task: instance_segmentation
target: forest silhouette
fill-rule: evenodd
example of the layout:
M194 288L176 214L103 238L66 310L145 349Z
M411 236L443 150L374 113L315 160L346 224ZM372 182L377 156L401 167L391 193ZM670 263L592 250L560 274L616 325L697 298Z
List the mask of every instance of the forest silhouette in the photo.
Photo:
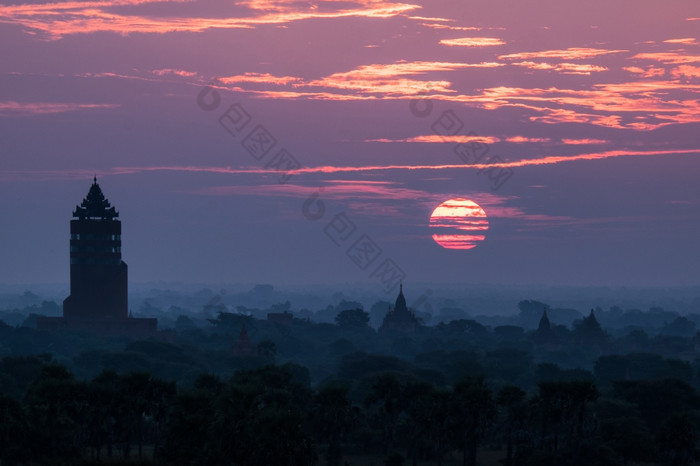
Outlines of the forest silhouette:
M0 448L1 464L117 464L308 465L312 464L563 465L693 464L696 455L700 377L695 356L696 335L693 315L680 316L658 309L643 313L596 309L567 326L559 324L560 312L539 301L522 301L512 324L491 326L466 318L429 325L419 324L409 332L380 333L370 325L373 315L356 302L346 300L332 307L333 323L294 317L289 302L269 307L272 319L256 318L252 313L228 312L224 305L208 302L208 314L182 313L150 339L98 335L87 332L47 332L31 327L38 311L57 312L57 305L44 301L2 315L25 314L22 325L0 324L0 404L3 415ZM607 328L598 321L613 322L613 317L626 325ZM656 319L661 311L667 320Z

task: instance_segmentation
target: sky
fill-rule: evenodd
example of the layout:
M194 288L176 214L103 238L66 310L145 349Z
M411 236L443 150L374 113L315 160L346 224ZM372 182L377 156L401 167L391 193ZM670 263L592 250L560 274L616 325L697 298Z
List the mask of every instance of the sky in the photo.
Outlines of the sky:
M69 219L96 176L103 192L120 213L123 233L122 249L132 282L317 284L363 283L394 295L399 281L511 285L554 285L660 287L697 285L700 280L700 4L695 0L658 1L632 0L579 2L555 0L424 1L152 0L27 1L5 0L0 10L0 283L68 283ZM444 205L470 201L476 205L466 217L444 213Z

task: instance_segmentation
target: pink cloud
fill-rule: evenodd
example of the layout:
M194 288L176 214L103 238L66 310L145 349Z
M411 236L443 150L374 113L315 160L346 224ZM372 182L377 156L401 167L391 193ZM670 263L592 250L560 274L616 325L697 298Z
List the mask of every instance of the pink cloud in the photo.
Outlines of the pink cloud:
M700 102L691 95L700 92L700 85L680 81L680 78L696 77L697 69L688 66L675 70L674 75L677 80L650 80L595 84L589 89L497 87L484 89L473 95L463 94L452 88L451 81L420 79L430 72L454 71L463 68L488 68L505 66L501 63L398 62L391 64L364 65L349 71L335 73L315 80L305 81L292 77L261 75L250 76L250 80L292 86L282 90L245 89L235 85L232 90L253 93L265 98L331 100L407 99L420 95L426 98L475 105L490 110L506 107L515 107L534 112L528 119L551 124L571 122L623 129L646 130L677 123L700 122ZM628 71L651 76L659 74L658 68L628 68ZM579 65L583 68L569 68L583 72L593 65Z
M700 45L700 42L695 38L677 38L679 39L674 39L664 40L664 43L674 44L693 45Z
M651 60L669 64L679 64L700 62L700 56L696 55L690 55L676 51L672 51L668 52L655 52L639 53L633 56L632 59L647 60Z
M340 101L414 98L417 94L429 99L468 104L491 110L507 107L517 107L536 114L525 117L532 121L554 124L574 122L621 129L648 130L679 123L700 122L700 102L692 96L700 91L700 85L681 81L680 78L696 77L696 69L691 67L679 68L673 73L677 80L646 80L626 82L593 84L590 89L497 87L484 89L473 95L463 94L452 88L451 81L419 79L430 72L453 71L463 68L487 68L505 66L501 63L399 62L391 64L364 65L349 71L335 73L316 80L295 82L295 77L253 76L254 80L267 81L278 84L291 83L287 89L277 90L245 89L236 85L229 90L252 93L264 98L330 100ZM654 69L632 68L632 72L642 71L650 76L658 73Z
M260 83L278 85L288 85L288 84L300 82L301 78L290 76L274 76L268 73L260 74L262 73L249 73L251 72L240 75L218 78L219 81L225 84L240 83Z
M431 134L402 139L370 139L363 141L366 142L399 143L455 143L478 142L486 144L492 144L500 141L500 139L495 137L485 136L454 135L452 136L442 136L435 134Z
M179 16L174 15L170 17L121 14L111 7L127 5L138 5L152 3L183 3L179 0L169 1L141 0L108 0L81 2L71 1L65 2L0 6L0 22L19 25L27 30L41 33L53 40L69 35L99 32L110 32L126 35L132 33L149 33L160 34L172 32L199 32L211 29L229 29L252 28L261 25L274 24L281 25L301 20L359 17L374 18L390 18L420 8L419 5L386 2L378 0L352 0L321 11L314 4L304 5L297 2L254 0L239 3L250 7L253 16L214 18Z
M27 102L5 101L0 101L0 116L27 116L70 112L86 110L105 109L111 109L120 107L120 104L90 104L68 103L42 102Z
M426 21L443 22L453 22L454 20L449 18L435 17L412 16L411 16L407 18L414 20Z
M560 63L556 64L528 61L521 62L512 63L512 65L525 67L537 70L548 70L559 72L565 74L589 75L593 72L600 72L609 70L606 67L588 64Z
M478 27L464 26L455 26L439 23L430 23L424 22L420 25L430 28L435 29L447 30L462 31L469 31L482 30Z
M439 44L444 45L452 46L473 47L483 47L504 45L507 43L502 40L498 38L478 37L463 37L465 38L444 39L439 41Z
M188 71L184 70L168 69L159 69L157 70L153 70L152 73L161 76L170 75L174 75L182 77L194 77L199 76L197 72Z
M501 59L522 59L524 60L536 58L550 58L573 59L585 59L605 55L626 52L629 50L611 50L591 48L567 48L569 49L550 50L535 52L522 52L498 56Z
M275 76L268 74L248 73L236 76L220 78L219 83L224 84L260 83L282 86L289 85L298 90L267 90L263 91L247 90L269 98L304 98L334 100L353 100L369 98L379 94L381 98L411 96L428 92L453 93L450 81L440 80L418 79L416 78L432 72L441 72L467 68L492 68L504 65L496 63L465 63L414 61L415 62L400 61L395 63L363 65L349 71L339 72L317 79L306 81L301 78L290 76ZM311 88L323 88L344 91L343 95L329 92L304 90ZM237 86L236 90L247 91Z
M564 144L571 145L578 145L599 144L605 144L611 141L600 139L570 139L564 138L561 140Z
M434 29L454 30L461 31L473 31L480 30L483 28L472 26L454 26L445 23L449 23L454 22L454 19L435 17L413 16L409 16L408 19L419 21L422 26Z
M660 77L664 75L666 71L664 68L650 66L645 69L645 68L638 67L634 66L628 67L623 67L623 69L631 73L640 75L646 78Z
M307 167L288 171L288 175L319 174L354 173L398 170L407 171L437 171L451 169L486 169L494 167L509 167L513 168L529 166L549 165L569 162L601 160L622 157L680 156L687 155L700 155L700 149L680 149L678 150L616 150L561 156L556 155L496 163L470 164L410 165L391 164L387 165L346 166L323 166ZM219 167L189 166L131 166L129 167L115 167L107 171L97 171L97 175L123 175L143 172L166 171L227 174L236 175L263 174L277 174L277 172L260 168L241 168ZM5 174L13 174L50 173L48 172L16 172L6 171ZM78 174L88 173L90 177L94 171L88 170L80 170ZM281 185L280 189L298 189ZM233 189L248 189L244 187L234 187ZM366 188L375 191L381 188ZM59 170L51 173L62 174ZM75 170L69 173L75 175Z
M507 137L505 141L518 144L523 143L547 143L551 142L551 138L536 138L520 136Z
M687 78L700 78L700 67L696 66L688 65L682 65L677 67L676 67L671 70L671 74L674 78L678 79Z
M575 110L560 108L545 108L537 108L541 115L530 116L528 120L552 124L565 123L582 123L593 124L598 126L602 126L618 128L622 128L621 117L616 115L604 115L580 112Z
M697 93L700 89L700 85L670 81L641 81L624 83L598 84L589 90L560 89L556 88L542 89L533 89L504 87L485 89L480 96L467 96L457 95L449 100L477 103L485 108L494 109L505 106L514 106L537 111L539 115L531 116L529 120L550 123L568 122L587 123L609 127L635 129L651 129L674 123L700 121L700 102L694 98L678 99L669 99L669 91L678 91ZM665 116L660 120L659 115ZM591 113L592 110L600 113Z

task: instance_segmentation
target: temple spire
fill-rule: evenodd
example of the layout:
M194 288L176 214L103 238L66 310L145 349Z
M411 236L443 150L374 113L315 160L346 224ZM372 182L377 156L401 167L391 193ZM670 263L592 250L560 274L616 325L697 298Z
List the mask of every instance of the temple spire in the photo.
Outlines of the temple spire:
M119 216L114 207L110 205L96 181L96 175L95 175L91 186L87 195L73 213L73 216L82 220L87 219L102 219L112 220Z
M408 311L405 298L403 294L402 285L402 283L400 283L400 291L398 295L395 303L394 310L399 312Z
M543 331L549 331L551 327L550 322L547 315L547 308L545 307L543 311L543 313L539 323L538 330Z
M389 308L379 329L379 333L383 335L406 334L412 334L420 324L413 312L409 310L403 292L402 282L400 282L400 289L393 309Z

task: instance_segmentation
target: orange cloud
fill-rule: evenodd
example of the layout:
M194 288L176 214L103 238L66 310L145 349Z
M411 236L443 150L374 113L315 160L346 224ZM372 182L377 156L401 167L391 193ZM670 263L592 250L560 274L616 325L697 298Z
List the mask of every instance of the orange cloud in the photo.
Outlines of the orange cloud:
M640 75L646 78L659 77L664 75L666 71L664 68L655 67L651 66L647 67L646 69L634 66L628 67L623 67L623 69L631 73Z
M547 143L551 142L551 138L533 138L521 136L514 136L506 138L506 142L517 143Z
M417 61L413 62L400 61L395 63L364 65L349 71L339 72L314 80L306 81L299 77L252 73L228 77L219 78L218 83L222 89L253 93L266 98L328 100L365 100L381 98L385 99L411 97L420 94L435 93L436 96L456 93L451 88L451 82L443 80L426 80L416 78L431 72L441 72L469 68L492 68L506 66L501 63L490 62L474 63L438 62ZM234 84L255 83L283 86L291 85L293 89L275 90L245 89ZM344 91L340 93L331 92L332 90ZM225 86L234 83L233 87Z
M277 76L266 73L250 73L222 78L218 81L222 89L251 93L263 98L347 101L407 99L420 95L425 98L465 104L489 110L511 107L522 109L530 120L551 124L574 122L621 129L649 130L673 124L700 122L700 101L695 97L700 91L700 86L689 80L698 76L697 66L682 65L668 72L675 80L650 79L627 82L592 84L589 88L572 89L552 87L546 88L496 87L479 90L473 94L464 94L454 89L452 82L444 79L432 79L431 73L440 73L440 77L449 72L470 68L495 68L507 65L494 62L469 63L418 61L400 61L396 63L363 65L347 71L337 72L317 79L309 80L293 76ZM517 62L513 65L531 66L549 69L567 70L580 73L606 68L588 64ZM649 78L665 72L663 68L631 66L624 70ZM257 84L281 87L274 88L254 86L250 88L244 84ZM601 53L598 49L584 49L586 54ZM414 139L411 142L433 142L438 140Z
M695 45L700 45L700 43L697 39L693 38L681 38L677 39L674 39L664 40L664 43L674 44Z
M374 78L366 79L345 77L341 73L310 82L304 86L330 87L337 89L374 94L397 95L416 95L431 92L447 93L456 91L450 89L451 83L448 81L429 81L401 78L380 79Z
M678 79L685 78L700 78L700 67L696 66L688 65L682 65L677 67L676 67L671 70L671 74L674 78Z
M638 82L594 85L592 90L581 90L550 88L546 89L529 89L504 87L485 89L480 96L456 96L446 99L476 103L486 108L493 109L505 106L519 107L535 111L542 114L529 119L548 123L571 122L585 123L618 128L643 129L651 129L674 123L700 122L700 103L697 99L689 98L683 100L668 98L671 91L694 93L700 92L700 85L670 81L640 81ZM601 113L590 113L591 109ZM624 120L633 120L627 124ZM640 117L646 121L639 121Z
M437 17L432 17L414 16L410 16L407 18L414 20L426 21L445 22L451 22L455 21L453 19Z
M465 37L467 38L444 39L439 41L439 44L444 45L453 46L476 47L496 46L507 44L502 40L497 38L477 37Z
M593 72L607 71L608 68L601 66L586 64L563 63L553 64L540 62L526 61L518 62L512 63L512 65L525 67L538 70L551 70L566 74L590 75Z
M648 130L676 123L700 122L700 102L691 95L700 92L700 85L678 81L643 81L592 85L592 89L527 88L505 87L488 88L475 95L460 94L451 89L449 81L423 81L415 79L397 78L389 79L402 73L414 73L421 74L432 67L436 70L474 66L493 66L489 64L438 64L427 62L414 62L389 65L371 65L343 73L339 73L311 82L292 84L297 90L256 90L233 88L238 91L250 92L266 98L337 100L409 99L418 94L430 99L469 104L492 110L504 107L515 107L538 113L529 120L553 124L569 122L584 123L621 129ZM307 91L300 89L314 86L328 89ZM347 92L334 92L334 89Z
M541 115L531 116L528 120L533 121L553 124L564 123L585 123L609 127L618 128L622 128L621 117L616 115L604 115L585 113L573 110L560 108L559 109L546 107L537 109L541 112Z
M30 31L38 31L53 40L69 35L99 32L112 32L120 34L141 33L198 32L215 28L233 29L240 28L250 28L267 24L284 24L301 20L358 17L385 18L396 16L421 7L417 5L385 2L380 0L357 0L347 2L346 7L335 10L325 9L321 11L313 4L301 10L299 2L277 2L253 0L245 3L255 14L247 17L208 18L175 16L159 17L120 14L112 7L127 5L137 5L149 3L176 3L180 0L174 2L150 0L108 0L104 1L81 2L73 1L53 3L12 5L0 6L0 22L19 25Z
M649 60L658 61L662 63L673 64L678 64L700 62L700 56L696 55L689 55L675 51L670 52L662 52L640 53L633 56L632 59Z
M194 77L198 76L198 72L192 72L183 70L167 69L160 69L158 70L153 70L152 73L160 76L171 75L175 75L183 77Z
M611 142L607 140L597 139L570 139L564 138L561 140L564 144L571 145L575 145L598 144L605 144Z
M569 49L557 50L551 50L535 52L523 52L504 55L499 56L499 59L520 59L525 60L535 58L544 58L577 59L585 59L610 54L628 52L628 50L611 50L591 48L567 48Z
M475 27L459 26L455 26L439 23L430 23L424 22L420 25L430 28L435 29L451 30L460 31L475 31L480 30L483 28Z
M448 62L426 61L414 61L412 62L401 61L389 64L378 64L364 65L347 72L337 73L330 76L339 77L344 77L381 78L394 77L408 75L421 75L428 72L443 71L448 71L465 68L480 67L494 67L503 66L502 64L489 62L477 63L464 63Z
M262 73L244 73L246 74L227 77L218 78L219 81L225 84L240 83L260 83L278 85L288 85L288 84L300 82L301 78L290 76L274 76L268 73L260 74Z
M416 62L399 62L391 64L380 64L364 65L346 72L339 72L319 79L306 82L295 83L294 87L300 88L307 87L321 87L345 90L371 94L380 94L400 96L411 96L428 92L449 93L456 92L450 88L451 82L442 80L423 80L406 78L409 76L417 76L432 72L448 71L465 68L486 68L504 66L496 63L480 63L476 64L443 62L432 62L418 61Z

